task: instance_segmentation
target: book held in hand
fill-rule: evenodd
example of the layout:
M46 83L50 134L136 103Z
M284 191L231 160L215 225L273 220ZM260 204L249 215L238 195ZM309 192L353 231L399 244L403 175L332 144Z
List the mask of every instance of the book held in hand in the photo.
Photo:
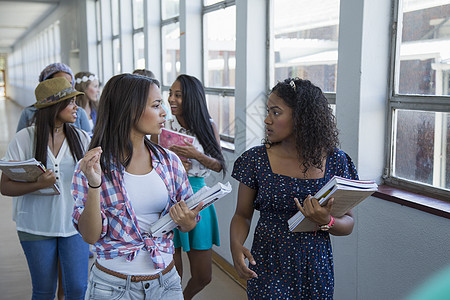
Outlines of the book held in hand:
M230 183L222 184L220 182L211 187L206 186L202 188L193 195L188 199L186 200L186 204L189 209L195 208L199 203L203 201L203 205L202 210L217 201L217 200L230 193L232 189ZM170 232L172 230L178 226L172 219L168 213L153 223L150 229L150 233L152 236L159 237Z
M354 180L336 176L334 176L331 180L322 187L313 197L317 199L322 206L327 205L329 199L334 198L334 202L331 211L331 215L336 218L343 216L348 211L377 191L378 187L375 181L369 180ZM299 210L295 215L288 220L289 230L293 232L305 232L317 230L318 225L305 217Z
M13 181L26 182L36 182L39 176L46 172L45 166L34 158L24 161L8 161L0 160L0 167L1 171ZM59 195L60 193L58 186L55 183L52 187L41 189L32 193L32 194L45 195Z
M168 149L169 148L174 145L185 146L186 146L185 141L186 141L192 144L194 143L195 137L175 131L164 128L162 128L161 133L159 136L159 144L163 147Z

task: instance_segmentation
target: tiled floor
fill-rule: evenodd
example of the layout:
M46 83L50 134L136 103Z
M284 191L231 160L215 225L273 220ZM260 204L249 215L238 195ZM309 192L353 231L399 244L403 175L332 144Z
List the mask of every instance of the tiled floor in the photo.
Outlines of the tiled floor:
M31 282L26 261L15 230L15 224L11 218L12 203L11 198L0 195L0 202L2 209L0 209L0 241L0 299L5 300L22 300L31 299ZM213 264L213 278L210 284L193 299L199 300L207 300L211 299L218 300L232 300L246 299L246 294L244 290L224 273L217 266ZM15 131L20 114L21 108L10 101L0 98L0 157L4 156L8 144ZM189 278L189 266L184 264L185 278ZM188 262L186 255L182 261Z

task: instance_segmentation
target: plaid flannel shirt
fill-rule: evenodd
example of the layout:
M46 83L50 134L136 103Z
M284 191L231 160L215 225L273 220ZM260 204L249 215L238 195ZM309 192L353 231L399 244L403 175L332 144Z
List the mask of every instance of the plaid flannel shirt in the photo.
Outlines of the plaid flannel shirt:
M131 261L141 249L149 251L156 269L164 269L166 266L159 251L173 254L174 252L172 232L162 237L153 237L148 233L140 232L135 214L130 204L127 193L123 184L123 178L124 170L123 166L113 166L112 171L113 180L109 181L102 173L101 201L102 232L100 238L95 244L97 255L101 258L110 259L120 256L127 256L127 260ZM166 185L169 194L167 204L160 216L167 214L171 206L182 200L187 200L193 193L183 166L179 158L172 152L167 150L167 159L159 150L156 156L150 149L153 167ZM88 182L78 164L73 177L72 192L75 202L73 215L72 215L74 226L78 231L78 221L84 209L88 191ZM199 221L199 215L196 220Z

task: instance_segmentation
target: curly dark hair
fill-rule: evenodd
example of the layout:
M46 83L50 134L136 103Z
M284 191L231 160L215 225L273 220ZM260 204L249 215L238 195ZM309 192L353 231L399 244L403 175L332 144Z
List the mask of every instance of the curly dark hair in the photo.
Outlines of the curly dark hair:
M292 115L294 127L293 129L296 142L297 153L298 157L305 169L304 174L311 167L315 167L322 170L322 163L324 153L328 155L332 153L339 144L338 133L334 116L327 100L320 88L316 86L309 81L298 78L288 78L283 81L278 82L272 89L270 93L274 93L285 101L286 105L292 109ZM263 143L270 146L271 144L266 137Z

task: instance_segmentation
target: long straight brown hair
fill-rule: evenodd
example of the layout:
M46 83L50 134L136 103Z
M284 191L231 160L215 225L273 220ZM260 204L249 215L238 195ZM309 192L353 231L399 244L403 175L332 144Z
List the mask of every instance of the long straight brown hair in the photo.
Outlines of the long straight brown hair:
M69 98L56 104L40 109L34 114L35 132L35 158L47 167L47 163L49 134L53 135L56 119L59 113L68 106L70 102L73 98ZM85 151L82 147L79 134L73 125L64 122L63 128L70 150L75 162L79 161L83 156Z
M113 165L127 167L133 155L133 147L130 136L132 128L136 126L145 109L149 92L152 85L160 86L159 81L145 76L128 74L119 74L111 78L106 84L102 92L99 103L98 116L92 139L90 145L90 149L100 146L102 149L102 154L100 160L100 165L105 176L112 181L111 173ZM151 151L156 154L158 148L163 155L167 153L159 146L154 144L145 137L144 142Z

